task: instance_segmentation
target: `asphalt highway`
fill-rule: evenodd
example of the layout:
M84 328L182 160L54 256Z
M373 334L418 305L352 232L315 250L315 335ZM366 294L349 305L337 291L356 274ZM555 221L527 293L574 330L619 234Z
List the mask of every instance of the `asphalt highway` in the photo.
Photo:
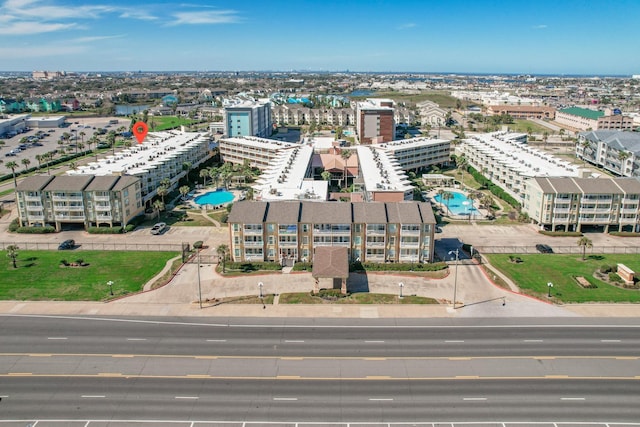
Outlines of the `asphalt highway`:
M569 422L634 422L640 419L640 341L640 322L634 320L577 319L432 320L383 321L354 321L352 325L310 319L241 319L219 323L219 319L112 319L0 315L0 420L216 420L264 422L389 422Z

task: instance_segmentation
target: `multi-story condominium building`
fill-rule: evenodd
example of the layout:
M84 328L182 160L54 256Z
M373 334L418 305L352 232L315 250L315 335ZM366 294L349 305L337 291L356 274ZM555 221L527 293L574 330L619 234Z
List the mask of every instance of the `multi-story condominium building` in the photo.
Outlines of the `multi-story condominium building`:
M524 183L526 179L539 176L558 177L577 177L580 173L578 167L527 145L518 138L518 134L509 134L505 132L497 132L486 134L480 134L464 140L457 148L465 157L471 166L520 202L524 199Z
M633 178L558 178L538 177L527 180L523 208L534 223L539 224L541 228L545 228L555 231L583 231L583 227L600 228L607 232L612 228L622 231L640 232L640 181Z
M450 159L450 141L445 140L420 137L393 141L371 146L377 149L384 151L389 155L395 158L402 169L406 171L412 170L415 171L435 165L440 165L447 164Z
M395 130L393 101L388 99L368 99L365 101L356 103L356 129L360 144L367 144L387 142L391 141L395 139Z
M555 109L551 107L527 105L492 105L487 108L488 115L498 115L507 114L516 119L549 119L553 120L555 117Z
M16 186L16 198L18 209L20 226L41 226L53 224L58 232L66 224L82 224L86 227L107 225L111 227L115 225L126 225L129 220L143 212L144 208L141 192L141 179L133 176L93 176L89 175L61 176L38 175L25 178Z
M273 160L278 157L283 150L290 150L301 145L277 140L255 137L239 137L219 139L219 149L220 155L223 161L239 164L243 164L245 160L249 162L250 166L263 170L272 164Z
M226 133L224 134L229 137L249 136L268 137L273 133L271 110L271 104L269 99L255 101L244 101L231 105L226 106L224 117Z
M336 126L349 126L355 124L354 115L354 109L348 108L313 109L296 104L287 104L272 107L272 115L274 123L281 125L300 125L309 124L315 121L316 124L326 124Z
M447 113L447 111L439 107L437 103L428 100L419 103L415 106L418 108L419 112L420 121L422 125L441 126L445 124Z
M571 128L585 131L588 130L593 130L597 129L598 123L598 119L604 116L604 112L588 109L576 107L572 107L556 111L555 121L559 124L567 126Z
M622 130L631 131L635 129L633 117L627 116L620 114L613 114L611 115L606 115L599 117L596 129L601 130Z
M143 143L137 144L108 156L98 162L92 162L67 172L68 175L83 175L116 176L130 175L140 178L143 203L148 204L155 195L163 180L169 179L171 188L178 184L179 179L187 174L190 169L194 168L211 157L210 142L206 134L170 131L149 133Z
M436 221L430 204L425 202L371 203L282 201L270 202L243 201L234 203L228 219L231 245L231 257L235 262L252 261L268 261L291 265L295 261L313 262L314 252L317 247L326 246L347 247L349 260L367 262L432 262L434 257L434 232Z
M355 190L362 193L363 200L369 202L399 202L405 200L413 200L413 186L398 161L391 155L385 151L380 149L373 145L366 146L357 146L357 152L360 169L361 182L354 181Z
M619 176L630 177L640 177L640 134L633 132L609 130L598 130L579 134L576 149L576 156L581 159L595 165L603 168Z

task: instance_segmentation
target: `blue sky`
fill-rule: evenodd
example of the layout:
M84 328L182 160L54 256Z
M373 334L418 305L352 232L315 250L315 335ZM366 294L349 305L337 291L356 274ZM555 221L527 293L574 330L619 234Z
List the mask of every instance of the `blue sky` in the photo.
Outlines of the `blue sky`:
M60 70L72 71L205 70L319 70L451 72L558 74L640 74L640 0L562 0L511 1L492 0L395 0L300 0L290 1L272 0L194 1L190 3L165 0L148 1L98 0L0 0L0 71Z

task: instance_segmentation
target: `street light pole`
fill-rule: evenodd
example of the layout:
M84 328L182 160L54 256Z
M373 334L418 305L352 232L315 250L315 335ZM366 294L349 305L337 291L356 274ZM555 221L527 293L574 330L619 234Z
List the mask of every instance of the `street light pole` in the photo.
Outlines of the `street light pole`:
M405 283L401 282L399 284L399 298L402 299L403 297L403 290L404 284Z
M114 295L112 287L114 283L114 282L110 280L110 281L107 282L107 284L109 287L110 291L110 295L112 296Z
M450 251L449 253L450 255L455 254L455 268L454 283L453 304L453 309L457 308L456 307L457 286L458 261L459 259L459 250L458 248L454 251Z
M259 298L262 299L263 297L263 283L261 282L258 283L259 291Z
M197 271L198 283L199 303L199 308L202 309L202 296L201 287L200 268L200 251L198 248L197 261L197 266L198 270Z
M549 297L553 296L551 294L551 290L553 287L554 286L552 282L548 282L547 284L548 288L548 297Z

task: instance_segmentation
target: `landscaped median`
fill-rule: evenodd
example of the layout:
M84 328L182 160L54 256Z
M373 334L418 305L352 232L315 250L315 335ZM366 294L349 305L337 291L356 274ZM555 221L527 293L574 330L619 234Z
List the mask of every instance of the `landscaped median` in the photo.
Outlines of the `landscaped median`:
M544 299L565 303L611 302L640 303L640 289L636 287L625 287L617 278L615 274L617 264L623 264L636 272L640 272L640 257L636 255L611 254L586 256L583 260L581 255L537 254L485 254L484 256L492 266L498 269L510 278L524 293ZM587 288L585 280L592 286Z
M144 284L160 272L169 259L178 255L174 252L149 252L89 251L21 251L18 247L16 261L17 268L13 268L12 262L6 262L0 269L2 280L0 284L0 300L48 300L71 301L100 301L141 291Z

